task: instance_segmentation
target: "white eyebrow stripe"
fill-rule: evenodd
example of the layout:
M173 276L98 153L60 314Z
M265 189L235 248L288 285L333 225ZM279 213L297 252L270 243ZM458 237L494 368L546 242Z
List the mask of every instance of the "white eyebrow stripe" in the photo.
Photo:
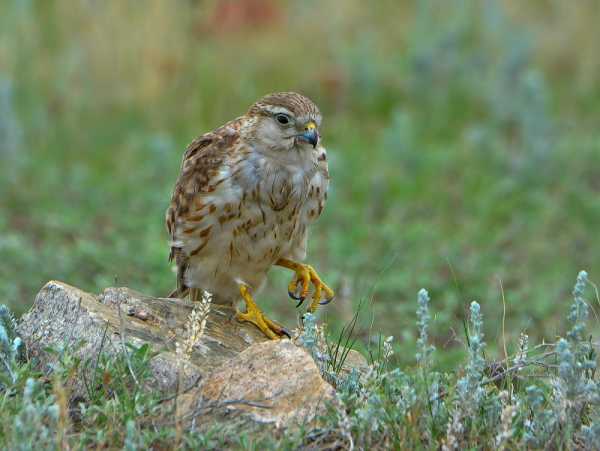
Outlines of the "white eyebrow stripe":
M268 109L269 112L275 115L276 114L285 114L291 117L293 117L293 115L289 110L284 107L278 106L269 106Z

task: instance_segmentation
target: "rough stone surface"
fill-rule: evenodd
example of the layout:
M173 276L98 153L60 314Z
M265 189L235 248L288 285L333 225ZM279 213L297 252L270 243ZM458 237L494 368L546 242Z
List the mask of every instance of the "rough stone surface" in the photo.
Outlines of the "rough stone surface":
M76 350L81 358L95 358L99 351L107 353L120 352L123 342L139 345L147 342L158 353L151 363L157 389L167 392L174 390L178 379L178 368L184 367L184 384L197 381L213 368L255 343L266 341L265 337L251 325L239 323L233 319L234 310L230 304L212 304L205 333L195 347L189 360L180 363L175 355L175 344L184 340L186 321L194 306L185 300L149 297L126 288L107 288L98 297L62 282L50 281L39 292L31 309L20 322L19 330L30 354L44 364L50 364L55 357L47 352L46 348L63 346Z
M227 411L247 414L253 421L264 423L274 423L279 426L292 422L305 423L312 421L318 414L325 412L326 403L334 401L334 389L321 378L319 371L312 358L303 349L298 347L288 340L263 342L250 347L214 370L205 380L198 390L186 395L186 401L192 404L196 402L210 402L227 405ZM194 410L191 405L187 410ZM244 403L236 403L241 399Z
M233 317L235 310L231 303L221 301L211 305L205 331L189 358L180 358L175 351L175 344L184 340L186 323L193 307L192 303L183 300L150 297L126 288L108 288L96 296L61 282L53 281L47 283L37 295L33 307L21 320L18 330L26 345L30 355L47 368L55 361L56 355L47 351L48 347L60 348L65 346L77 353L83 360L96 359L100 352L112 354L122 351L125 343L141 344L148 343L156 354L150 362L153 379L152 388L173 395L179 385L182 413L188 418L195 418L198 411L206 412L206 406L215 406L230 416L242 416L258 424L288 425L292 422L310 421L325 408L326 402L334 399L334 389L321 376L313 360L306 351L289 340L269 341L253 325L237 322ZM364 357L355 351L350 351L347 361L351 367L367 366ZM72 389L72 396L86 397L83 382L79 381Z

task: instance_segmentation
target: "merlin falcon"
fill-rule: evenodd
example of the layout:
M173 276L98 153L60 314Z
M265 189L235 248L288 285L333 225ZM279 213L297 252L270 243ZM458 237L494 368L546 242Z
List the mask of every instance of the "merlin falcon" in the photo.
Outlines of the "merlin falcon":
M320 304L326 304L333 299L334 293L321 279L313 267L301 262L306 258L308 228L322 213L327 197L329 178L326 151L322 144L319 131L322 119L319 109L310 99L297 93L284 92L266 95L251 106L245 115L195 139L185 150L180 173L165 217L170 240L170 259L175 261L177 268L177 288L170 296L199 300L202 290L227 299L244 299L247 311L236 313L237 320L253 323L269 338L276 339L289 334L284 327L264 315L253 298L265 283L268 270L275 264L289 269L295 273L288 287L289 296L299 301L298 306L307 298L312 284L312 295L307 311L314 312Z

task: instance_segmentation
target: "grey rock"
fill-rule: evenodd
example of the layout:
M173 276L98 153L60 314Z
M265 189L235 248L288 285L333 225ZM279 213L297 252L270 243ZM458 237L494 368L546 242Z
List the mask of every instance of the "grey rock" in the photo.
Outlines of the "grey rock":
M136 345L149 344L155 355L150 362L152 378L149 388L159 390L167 396L177 394L179 400L178 411L182 418L193 419L201 412L218 411L229 416L234 413L252 422L284 426L299 421L311 421L323 412L326 404L334 401L334 390L321 376L313 360L306 351L289 340L270 341L251 324L238 322L234 318L235 310L231 302L218 301L211 304L204 332L194 345L190 355L176 352L176 343L184 343L187 336L186 325L194 305L187 300L150 297L127 288L108 288L96 296L59 281L50 281L39 292L31 309L20 321L18 331L25 343L29 354L44 369L51 371L57 359L56 352L49 352L47 348L68 349L83 360L94 361L102 353L113 355L122 352L128 342ZM85 380L77 380L71 390L71 398L86 399ZM366 360L358 353L352 350L347 361L357 368L366 366Z

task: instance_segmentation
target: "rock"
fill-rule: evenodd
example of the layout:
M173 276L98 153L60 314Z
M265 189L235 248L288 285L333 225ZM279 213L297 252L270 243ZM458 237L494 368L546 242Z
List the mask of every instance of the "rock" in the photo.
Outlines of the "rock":
M54 356L48 354L45 348L65 346L72 349L78 348L76 354L81 357L97 356L99 351L110 353L121 350L123 343L143 344L148 343L158 354L151 362L157 388L166 392L174 390L176 386L178 365L175 353L176 342L184 342L186 321L193 308L192 303L178 299L148 297L127 288L107 288L98 297L61 282L53 281L47 283L37 295L33 307L21 320L19 330L27 346L29 354L48 364ZM205 332L193 350L188 362L184 362L186 382L197 380L213 368L255 343L267 340L253 325L240 323L233 319L234 309L231 304L212 304Z
M56 359L56 354L48 351L48 347L70 349L83 360L97 359L100 352L111 354L122 352L126 343L150 345L155 354L150 363L152 376L151 387L171 396L179 390L178 410L187 418L218 408L229 416L238 414L254 422L286 426L294 422L314 419L334 397L334 390L321 376L312 358L306 351L289 340L270 341L251 324L235 321L233 304L218 299L211 303L203 333L187 353L177 353L177 343L181 350L189 334L188 324L194 305L186 300L150 297L126 288L107 288L99 295L93 295L61 282L52 281L47 283L37 295L33 307L21 320L18 329L30 356L36 358L42 367L49 368ZM350 366L359 368L367 364L363 356L351 350L344 371L349 371ZM86 393L83 381L76 381L72 389L72 397L86 398Z
M325 413L326 403L331 402L335 399L333 387L323 380L315 363L308 353L287 340L265 342L251 346L213 371L197 390L185 396L184 401L188 406L185 410L192 411L207 402L225 405L228 411L247 414L253 421L261 423L273 423L278 426L294 423L310 423L317 415Z

